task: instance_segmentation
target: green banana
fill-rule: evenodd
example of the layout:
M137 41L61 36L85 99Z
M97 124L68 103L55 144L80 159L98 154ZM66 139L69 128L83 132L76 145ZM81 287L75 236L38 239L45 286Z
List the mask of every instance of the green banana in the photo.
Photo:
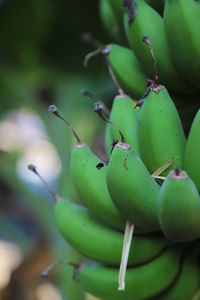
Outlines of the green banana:
M193 121L189 134L186 144L185 154L184 161L184 168L195 183L198 190L200 193L200 111L199 109Z
M170 56L170 53L166 38L164 29L163 20L161 16L143 0L133 0L136 5L134 9L134 18L132 22L128 22L128 15L125 14L124 18L124 22L125 30L130 47L131 47L150 78L152 78L153 63L150 51L144 44L142 40L143 35L146 35L150 37L151 42L157 62L158 75L161 81L165 86L171 90L183 93L194 93L194 88L179 74L175 68Z
M99 4L99 8L100 16L102 23L104 26L106 30L114 39L114 40L119 41L123 40L123 36L124 34L122 30L123 26L122 27L123 21L123 14L122 9L120 12L120 9L122 5L122 0L115 0L116 3L114 7L113 2L114 1L108 0L100 0ZM117 4L119 8L118 9L117 11Z
M141 160L131 148L129 144L118 142L115 146L113 150L109 161L107 173L107 183L109 192L114 203L124 217L137 226L150 232L155 231L159 231L160 227L158 223L156 211L156 203L160 187L154 180Z
M180 260L183 249L179 246L171 247L167 249L158 257L152 261L143 265L133 268L128 268L126 274L126 286L124 291L117 291L118 273L118 269L110 268L93 262L85 263L81 266L78 272L77 277L78 282L82 285L84 289L94 296L104 299L115 300L140 300L149 298L161 291L166 289L175 279L178 273L180 266Z
M124 135L125 140L129 143L136 153L139 155L139 148L137 134L138 111L139 110L135 109L133 101L129 96L125 95L117 95L114 99L111 112L110 115L109 120L118 126L123 133ZM112 142L115 138L115 140L120 140L120 136L118 130L114 127L111 124L107 123L106 130L105 139L107 154L109 154L111 150L112 146Z
M82 203L100 220L106 224L118 230L124 230L125 226L125 221L114 205L110 197L107 187L106 180L106 176L107 168L105 165L103 168L97 169L96 166L100 161L98 157L92 153L90 149L86 144L82 143L78 143L72 148L71 159L71 174L74 185Z
M174 1L170 0L166 0L164 12L164 25L167 39L171 53L171 56L176 67L187 80L196 86L200 87L200 45L199 41L200 23L200 4L198 1L190 0L178 0Z
M124 236L123 234L112 229L99 222L85 207L78 205L66 199L63 199L51 190L51 189L37 171L35 166L29 164L28 168L38 176L42 181L47 189L51 194L56 202L54 209L56 222L59 229L64 238L68 241L70 245L83 255L91 259L110 265L114 265L118 266L120 263ZM134 236L132 242L131 249L129 255L129 265L136 265L144 263L147 261L152 259L158 255L166 245L167 241L161 234L153 234L155 235L141 236Z
M162 294L155 298L152 299L157 300L191 300L192 297L197 290L198 287L200 282L199 277L199 267L198 263L199 257L199 242L198 244L187 249L186 253L185 253L181 267L180 273L178 277L173 283L171 287L166 291Z
M178 242L189 241L193 240L200 237L200 199L197 188L193 182L189 177L186 172L178 169L171 170L160 189L160 191L157 203L157 211L159 223L163 233L170 240Z
M112 68L114 74L118 82L124 91L126 93L136 99L140 98L143 95L146 88L147 76L144 71L143 67L140 63L135 55L129 48L125 47L115 44L111 44L106 47L110 49L109 56L109 61Z
M55 208L55 214L58 227L64 238L68 241L70 245L83 255L91 259L110 265L114 265L118 266L120 264L123 241L123 234L112 229L99 222L87 209L79 205L73 203L68 200L63 200L56 203ZM156 256L166 245L166 239L164 239L162 235L158 235L154 235L146 236L142 235L133 237L131 248L129 255L129 265L137 265L149 260Z
M73 133L77 140L77 144L73 147L71 155L71 173L73 182L75 186L77 192L83 204L100 220L106 224L118 230L124 231L125 225L125 221L120 214L114 205L111 199L107 188L106 181L106 166L103 168L97 169L96 166L99 162L99 158L95 155L85 143L82 143L76 132L75 132L70 123L64 120L59 114L55 105L50 105L49 110L66 123L71 129Z
M166 89L164 86L153 83L150 87L148 95L144 98L144 102L139 110L138 134L139 146L141 157L147 168L152 173L169 160L177 158L171 165L170 170L175 166L182 168L186 141L185 136L179 116L175 106Z

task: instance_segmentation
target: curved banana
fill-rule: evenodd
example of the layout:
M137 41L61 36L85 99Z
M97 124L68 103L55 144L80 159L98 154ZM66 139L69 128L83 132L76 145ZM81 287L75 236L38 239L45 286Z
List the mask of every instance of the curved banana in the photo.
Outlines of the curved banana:
M147 168L152 173L169 160L177 158L171 165L170 170L175 166L182 168L186 141L185 136L179 116L175 106L166 89L164 86L153 83L148 94L144 99L144 102L139 110L138 134L139 146L141 157Z
M133 101L129 96L125 95L117 95L114 99L112 106L112 109L110 115L109 120L116 124L123 133L125 139L131 146L138 155L139 155L139 147L137 133L138 111L135 107ZM106 130L105 139L107 154L111 154L110 153L112 147L112 143L113 139L120 140L120 136L118 131L115 127L108 123L107 122Z
M117 80L124 92L136 99L140 98L143 95L146 88L147 80L147 76L142 66L133 52L129 48L125 47L115 44L111 44L106 47L110 50L109 55L109 61L115 76Z
M124 230L125 226L125 221L119 212L114 205L110 197L107 187L106 181L106 177L107 167L105 166L99 169L98 170L96 166L100 160L90 149L86 144L82 143L78 143L72 148L71 159L71 174L74 185L82 203L100 220L106 224L118 230Z
M64 238L68 241L70 245L83 255L89 258L106 264L119 266L121 259L121 255L124 235L108 227L97 220L95 218L87 209L68 200L61 200L56 203L55 208L55 214L58 227ZM160 234L156 235L138 236L133 236L129 257L128 261L129 265L137 265L149 260L156 256L165 247L167 240Z
M200 109L199 109L193 121L186 144L185 154L184 159L184 170L186 170L189 175L196 185L197 188L200 193Z
M88 263L84 263L78 272L77 277L78 282L82 285L84 289L94 296L104 299L115 300L140 300L149 298L161 291L166 289L175 279L178 273L180 266L180 260L183 249L179 246L168 248L157 258L150 262L134 268L128 268L126 274L126 287L124 291L117 291L118 279L118 269L111 268L92 262Z
M114 4L113 1L109 0L100 0L99 4L99 8L100 16L102 23L104 26L106 30L114 39L114 40L119 41L123 40L123 36L124 34L122 29L123 27L123 13L121 8L122 4L122 0L115 0Z
M119 265L121 261L121 254L123 245L124 235L106 226L97 220L87 209L68 200L62 198L53 191L51 189L45 181L37 171L34 165L31 164L27 167L38 176L45 186L48 191L53 197L56 203L54 209L57 225L62 235L71 245L75 249L85 256L97 261L110 265ZM136 265L147 262L157 256L166 245L167 241L162 234L153 234L155 235L141 236L134 236L129 254L129 265Z
M156 211L156 203L160 187L152 178L147 169L141 160L131 148L129 144L118 142L114 148L109 161L107 173L107 183L109 192L114 203L122 215L135 225L139 227L147 230L150 232L155 231L159 231L160 227L158 223Z
M170 53L164 29L163 20L161 16L151 7L143 0L133 0L136 5L134 11L135 15L134 19L132 23L128 22L128 15L125 15L124 22L125 30L127 37L129 43L135 54L144 68L150 78L152 78L153 68L153 62L151 54L147 46L143 43L142 39L143 35L149 36L154 52L157 63L158 75L160 80L165 86L171 90L176 91L183 93L194 93L194 89L191 84L182 78L182 76L177 72L171 59Z
M184 256L180 271L180 273L177 279L173 282L172 286L168 289L162 294L155 298L152 299L156 300L191 300L193 295L194 295L197 290L199 286L200 281L199 276L199 269L200 269L198 264L199 256L199 243L196 243L198 244L188 248Z
M170 0L166 0L164 12L164 24L166 35L170 50L172 59L174 63L177 68L186 79L191 83L199 87L200 87L200 45L199 41L200 23L200 4L198 1L190 0L178 0L174 1Z
M172 171L171 170L160 189L160 191L157 203L157 211L159 223L163 233L170 240L178 242L190 241L200 237L200 199L197 188L193 182L189 177L186 172L176 169Z

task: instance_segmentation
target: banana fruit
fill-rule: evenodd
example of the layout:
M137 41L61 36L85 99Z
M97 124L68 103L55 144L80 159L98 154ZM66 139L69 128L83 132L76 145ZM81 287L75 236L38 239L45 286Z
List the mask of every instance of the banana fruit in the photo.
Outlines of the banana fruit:
M191 300L198 288L200 283L199 274L200 268L198 264L199 258L199 241L198 243L189 247L184 255L183 260L181 266L180 272L178 277L168 289L157 297L152 299L157 300Z
M133 52L129 48L125 47L115 44L111 44L106 47L109 49L109 61L112 68L114 74L118 82L125 93L132 96L135 99L139 99L143 95L146 88L147 76L145 73L144 69Z
M123 231L125 227L125 221L114 205L110 197L107 187L106 180L106 176L107 168L105 165L102 169L97 169L96 166L100 161L98 157L94 154L86 144L82 143L78 143L72 148L71 159L71 172L72 178L74 185L82 203L100 220L106 224L117 230Z
M65 199L56 203L55 208L55 216L58 228L63 236L69 243L70 245L84 256L96 261L111 265L119 266L121 258L121 254L123 243L123 233L118 232L108 227L100 222L85 208L79 205L73 203ZM149 260L156 256L166 245L167 241L161 234L156 235L135 235L133 238L128 261L129 265L137 265Z
M199 109L193 121L189 134L186 145L184 160L184 168L187 172L196 185L197 188L200 193L200 111Z
M157 210L159 223L162 230L167 239L177 242L181 242L190 241L196 239L200 237L200 197L197 189L194 183L189 177L186 172L178 169L174 169L176 170L171 171L165 180L160 189L157 205Z
M126 287L125 291L117 291L118 273L118 269L107 267L93 262L85 263L80 267L80 271L77 272L77 281L83 286L86 291L95 296L103 299L112 300L140 300L149 298L158 293L164 290L175 280L180 268L180 261L182 254L183 248L179 246L177 247L169 247L158 257L150 262L137 267L127 269L126 278Z
M162 17L151 7L143 0L134 0L135 5L134 10L134 18L132 22L128 22L128 15L125 14L124 19L124 25L127 38L130 45L141 64L144 66L145 70L150 78L152 78L153 63L150 51L144 44L142 40L143 35L146 35L150 37L152 45L157 62L158 75L162 83L169 89L177 92L193 94L195 89L193 89L191 84L187 81L177 72L171 59L169 47L167 41L165 34L164 26ZM178 56L180 52L179 50Z
M176 159L167 170L172 169L176 166L182 168L183 166L184 153L186 140L179 115L173 102L164 86L158 85L153 82L150 87L147 96L144 98L144 102L139 110L138 134L139 144L139 149L142 159L148 170L152 173L166 162L172 159Z
M135 107L133 101L129 96L125 95L117 95L114 99L112 106L112 109L110 115L109 120L116 124L123 134L125 139L127 143L129 143L136 153L139 155L139 147L137 133L138 111ZM107 123L105 137L106 150L107 154L110 154L112 147L112 141L115 140L120 140L120 136L118 130L114 127L111 124Z
M100 16L102 23L104 26L106 30L116 41L120 41L120 38L122 34L122 26L120 26L119 19L118 17L113 10L112 6L109 0L100 0L99 4L99 8Z
M156 211L156 204L160 188L160 186L154 180L141 160L132 149L130 145L126 143L118 142L115 146L113 150L109 161L107 173L107 183L109 192L114 203L124 217L125 218L135 225L150 232L160 230L160 225L159 227Z
M199 41L200 23L200 4L198 1L190 0L178 0L174 1L170 0L166 0L164 12L164 25L167 39L172 59L176 67L184 77L192 84L200 88L200 45Z

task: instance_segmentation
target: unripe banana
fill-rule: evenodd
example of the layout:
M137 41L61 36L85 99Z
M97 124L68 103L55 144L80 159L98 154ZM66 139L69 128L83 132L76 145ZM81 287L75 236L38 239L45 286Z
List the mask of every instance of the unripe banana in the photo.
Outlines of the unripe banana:
M106 224L118 230L124 230L125 226L125 221L119 212L114 205L110 197L107 187L106 181L106 177L107 167L105 166L99 169L96 168L96 166L100 161L98 157L92 153L90 149L86 144L82 143L78 143L72 148L71 159L71 173L73 182L80 199L87 208L98 218Z
M125 95L119 95L114 98L114 99L109 119L111 121L118 126L123 133L125 139L131 146L138 155L139 155L139 149L137 133L138 111L139 110L135 109L134 104L132 100L129 96ZM120 135L118 131L115 127L108 123L107 122L105 140L107 153L110 154L112 141L115 139L120 141Z
M84 263L77 275L77 279L87 292L95 296L103 299L116 300L140 300L149 298L161 291L166 289L175 279L178 273L180 266L180 258L183 250L179 246L175 247L171 247L167 249L158 257L152 261L143 265L133 268L128 268L126 274L126 287L124 291L117 291L118 277L118 269L111 268L95 263Z
M119 41L123 40L123 20L122 22L123 17L123 13L121 9L122 4L122 0L115 0L116 3L112 3L114 2L110 0L100 0L99 4L99 8L101 20L106 30L114 39L114 40Z
M55 214L58 227L64 238L68 241L70 245L83 255L89 258L106 264L119 266L121 259L121 255L123 243L123 234L112 229L99 222L87 209L79 205L73 203L68 200L61 200L55 204ZM131 249L129 255L129 265L135 265L143 263L153 258L163 249L166 244L166 239L161 235L156 234L149 236L134 236L132 242Z
M153 83L148 94L144 99L144 102L142 106L139 110L138 135L141 158L150 172L152 173L169 160L177 158L171 165L170 168L171 170L175 165L182 168L186 140L180 119L176 108L165 87L164 86Z
M200 4L198 1L190 0L178 0L174 1L170 0L166 0L164 12L164 23L166 35L169 47L174 64L184 77L193 84L200 87L200 45L199 41L200 23Z
M56 106L52 105L48 109L69 126L77 140L77 144L73 148L71 158L71 169L72 177L73 181L81 200L84 204L96 216L102 221L110 226L119 230L124 230L125 226L125 222L113 204L108 192L106 182L106 168L97 169L96 166L99 162L99 158L94 155L86 144L82 143L79 137L69 122L64 119L58 112Z
M36 174L44 184L46 188L53 197L56 202L55 209L55 215L57 224L60 231L64 238L78 251L85 256L97 261L110 265L115 265L119 266L121 259L121 255L124 237L122 233L115 231L101 223L85 208L66 199L65 200L55 193L48 185L37 171L35 165L29 165L27 168ZM129 265L136 265L147 262L157 256L166 245L167 241L161 234L153 234L155 235L141 236L134 236L129 254Z
M170 240L178 242L189 241L193 240L200 237L200 198L196 187L192 180L189 177L186 172L176 169L169 173L162 186L161 186L157 204L157 210L159 223L162 230L165 236Z
M162 17L152 8L143 0L133 0L136 5L133 12L134 14L134 18L132 22L128 22L128 15L125 15L124 22L125 30L129 43L135 54L144 68L150 78L152 77L153 64L151 55L149 50L142 41L142 36L146 35L150 37L154 52L157 62L158 74L161 82L168 88L174 91L182 92L187 93L194 93L194 88L185 80L179 74L175 68L170 56L170 53L165 34L163 22Z
M159 231L160 227L158 223L156 211L156 204L160 187L154 180L141 160L131 148L129 144L118 142L114 148L108 165L107 178L107 183L109 192L114 203L124 217L137 226L145 229L150 232L155 231Z
M196 115L193 121L189 134L186 144L185 154L184 161L184 168L187 172L196 185L197 188L200 193L200 110L199 110Z
M129 48L125 47L116 44L112 44L106 47L110 49L109 57L109 61L115 76L118 82L124 91L126 93L130 95L135 99L139 98L143 95L146 88L147 75L145 73L143 67L138 60L134 53Z
M200 282L199 277L199 269L200 269L198 264L199 256L199 243L197 243L197 244L190 247L187 250L184 256L180 271L180 273L178 277L173 283L171 287L162 294L155 298L152 299L156 300L191 300L195 292L196 292Z

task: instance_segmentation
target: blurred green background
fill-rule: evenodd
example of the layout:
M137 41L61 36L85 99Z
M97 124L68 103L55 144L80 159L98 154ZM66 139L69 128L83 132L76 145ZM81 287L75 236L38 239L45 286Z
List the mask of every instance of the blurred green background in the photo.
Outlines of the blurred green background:
M73 201L79 201L71 181L69 168L70 152L75 140L70 131L62 122L49 113L47 109L50 104L56 104L60 112L67 120L71 122L83 141L89 144L100 157L104 157L103 142L104 124L93 112L93 101L79 93L82 88L86 88L109 104L115 89L108 75L103 59L100 55L92 58L87 67L83 68L83 60L86 54L94 50L93 46L83 42L81 35L85 32L90 32L98 39L104 43L110 42L110 38L106 34L99 18L98 1L26 0L0 0L0 7L0 183L0 296L0 300L36 300L50 299L57 300L62 299L77 300L90 299L79 286L72 280L73 270L69 267L58 265L47 280L41 279L40 274L47 266L58 259L78 262L83 259L67 245L60 235L55 225L53 210L53 201L35 175L27 170L27 165L32 162L51 186L61 195L69 198Z

